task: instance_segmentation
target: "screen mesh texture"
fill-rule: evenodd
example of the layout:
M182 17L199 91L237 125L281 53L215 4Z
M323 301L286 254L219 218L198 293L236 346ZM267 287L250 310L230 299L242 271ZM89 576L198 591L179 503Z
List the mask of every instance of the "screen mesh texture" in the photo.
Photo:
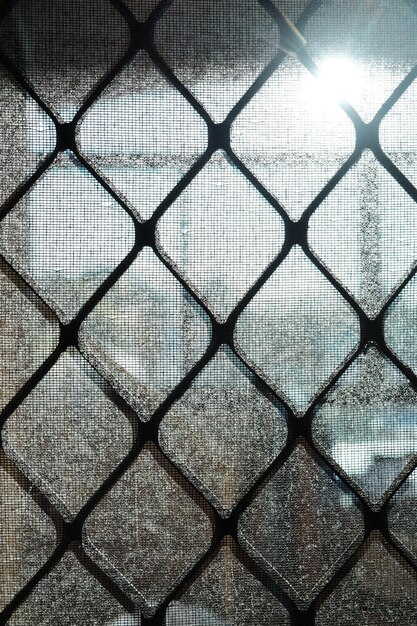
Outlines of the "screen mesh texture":
M314 0L37 0L3 0L0 13L0 625L29 626L385 626L414 626L417 619L417 445L416 142L417 2ZM293 56L285 52L292 40L282 12L297 24L306 41Z

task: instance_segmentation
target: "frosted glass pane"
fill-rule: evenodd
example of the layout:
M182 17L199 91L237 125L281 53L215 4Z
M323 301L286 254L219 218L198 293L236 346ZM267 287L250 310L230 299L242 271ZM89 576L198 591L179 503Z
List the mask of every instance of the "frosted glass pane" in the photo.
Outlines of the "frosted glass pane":
M417 244L415 234L417 227L417 214L415 202L411 198L378 162L369 151L360 160L345 176L314 213L309 221L308 240L313 251L355 298L370 317L375 317L396 286L404 279L414 266L417 256Z
M317 626L357 626L362 623L368 626L410 626L417 621L417 575L407 564L385 541L379 532L373 531L369 539L359 553L359 559L350 572L339 583L317 612L316 622Z
M0 452L0 513L1 517L0 534L0 611L4 608L18 591L31 579L51 555L55 548L56 542L56 534L54 525L49 517L41 509L30 494L30 487L20 480L10 461Z
M93 364L135 409L143 420L148 420L151 414L205 352L210 340L209 320L201 308L192 302L180 284L157 258L150 248L145 248L137 259L94 309L82 325L80 333L80 343L82 350Z
M212 523L209 515L194 495L190 498L176 473L172 474L169 465L153 447L147 445L134 463L102 500L87 519L84 529L84 548L93 560L104 569L134 601L139 604L146 615L152 615L171 589L203 555L210 545L212 530Z
M134 242L134 225L128 215L82 166L68 153L60 157L46 172L0 224L0 251L47 302L64 322L70 321L112 271L130 251Z
M284 226L281 218L239 171L229 164L223 153L216 153L208 163L173 204L159 221L157 235L158 247L202 296L219 320L224 321L249 288L279 253L284 239Z
M155 41L157 49L183 83L203 105L215 122L221 122L232 107L250 86L260 72L278 50L279 34L277 26L264 9L255 2L248 0L213 0L209 3L202 3L198 0L177 0L165 13L155 27Z
M373 509L378 509L395 484L401 473L416 457L417 441L415 425L417 417L417 395L407 378L371 344L349 367L316 410L313 422L313 436L316 443L346 474L358 487Z
M219 551L199 576L178 600L173 601L168 608L164 626L177 626L181 625L194 626L271 626L289 626L290 622L288 614L277 598L259 581L246 569L244 564L237 555L235 546L231 537L227 536L223 542Z
M21 0L13 4L2 23L0 31L2 46L46 103L65 121L69 121L92 89L109 71L128 49L130 39L128 26L110 2L104 0L39 0L35 3L30 0Z
M6 422L3 432L3 444L7 453L30 479L45 493L66 519L70 520L107 477L111 470L120 463L130 450L133 442L132 428L127 417L112 402L108 386L75 349L68 349Z
M241 517L239 528L239 542L265 568L267 572L279 581L301 609L305 609L328 581L360 543L364 533L364 526L358 501L314 454L302 440L289 458L260 489L254 500Z
M222 348L197 377L184 395L170 409L160 425L159 440L164 452L194 483L224 516L230 514L231 510L251 485L281 451L286 441L285 412L256 389L249 373L229 349Z
M359 325L356 315L334 288L306 257L300 248L296 245L244 310L237 321L235 339L239 351L248 363L253 366L290 405L298 415L304 413L315 397L338 369L356 346L359 338Z
M32 623L41 626L74 626L80 624L84 626L140 626L139 619L129 614L92 574L88 572L80 561L72 552L68 550L61 560L47 576L41 580L29 597L18 609L7 623L11 626L27 626Z
M207 140L206 124L181 95L163 76L145 53L139 53L129 65L116 77L87 111L77 128L77 142L81 152L94 167L126 201L136 213L139 219L148 219L156 208L206 148Z

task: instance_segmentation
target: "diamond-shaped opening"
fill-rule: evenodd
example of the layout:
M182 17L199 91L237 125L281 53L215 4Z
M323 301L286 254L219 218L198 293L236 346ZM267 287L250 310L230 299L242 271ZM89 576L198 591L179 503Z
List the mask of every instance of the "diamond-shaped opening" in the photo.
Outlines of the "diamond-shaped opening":
M228 516L233 508L257 478L277 456L285 445L286 435L285 411L256 388L249 372L232 353L230 349L223 347L195 379L181 399L172 406L161 423L159 434L160 445L167 455L214 505L222 516Z
M239 552L231 536L226 536L215 556L207 561L198 576L179 598L170 603L167 610L164 626L176 626L180 624L207 625L219 626L224 624L236 626L268 626L275 624L282 626L289 626L290 622L289 615L280 602L268 588L268 584L266 580L259 581L245 566L245 560Z
M359 324L356 314L325 277L306 257L299 246L295 246L243 311L236 324L235 341L240 354L288 403L299 417L305 412L315 398L357 346L359 339Z
M0 33L1 46L49 107L56 113L61 120L70 121L95 86L112 69L127 50L130 43L130 32L127 24L108 0L39 0L35 3L30 0L19 0L12 3L1 24Z
M278 50L279 40L279 31L275 23L261 6L251 0L213 0L209 3L202 3L198 0L176 0L168 8L156 25L155 32L156 47L172 69L193 95L199 100L215 122L221 122L233 106L247 90Z
M409 626L417 622L417 574L397 552L387 542L379 531L372 531L371 535L359 551L353 567L321 604L318 609L315 622L318 626L351 625L364 624L371 626Z
M238 170L229 163L223 152L216 152L207 164L186 188L158 222L157 243L159 249L201 296L219 320L224 321L246 292L281 250L284 239L284 221L269 204Z
M151 444L147 444L137 459L111 490L107 493L87 519L84 528L83 544L87 553L142 609L145 615L151 616L169 592L204 554L209 547L212 535L212 522L210 513L194 491L190 491L183 479Z
M183 97L163 76L146 53L140 52L110 84L86 112L77 128L77 142L81 153L124 199L141 220L150 218L155 209L203 152L207 144L207 128L205 123Z
M376 160L372 153L366 152L355 166L346 174L320 206L316 210L309 221L308 240L313 251L347 289L370 317L375 317L394 290L413 268L417 254L417 244L415 233L417 226L417 214L415 202Z
M54 310L63 322L69 322L108 276L130 251L134 243L134 225L127 213L81 165L71 152L61 155L6 217L0 224L0 252Z
M86 501L128 453L133 442L132 427L129 423L129 418L118 409L111 398L111 389L76 350L71 348L65 352L41 381L19 406L7 421L3 430L3 444L6 452L29 478L43 491L67 520L71 520Z
M416 459L417 437L415 425L417 417L417 394L409 381L374 345L370 344L354 361L330 390L315 411L312 427L314 441L329 459L338 466L359 490L370 506L376 510L380 508L402 476Z
M262 565L271 576L278 580L300 609L306 609L322 588L359 545L364 535L364 525L359 501L312 451L304 441L300 440L288 460L261 486L257 495L241 517L239 527L239 541L252 557Z
M82 324L79 337L81 349L91 362L131 405L146 422L152 413L203 355L210 341L209 319L203 311L189 296L182 286L157 258L150 248L145 247L136 260L98 304Z

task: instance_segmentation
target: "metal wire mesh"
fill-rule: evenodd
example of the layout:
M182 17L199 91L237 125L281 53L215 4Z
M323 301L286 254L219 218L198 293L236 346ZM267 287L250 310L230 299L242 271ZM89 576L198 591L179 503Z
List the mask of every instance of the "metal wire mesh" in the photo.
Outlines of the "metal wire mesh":
M76 624L202 626L398 624L412 626L417 614L416 482L415 237L414 63L417 8L414 2L356 2L348 9L338 0L304 2L163 0L159 2L16 0L2 3L0 61L1 202L0 249L2 451L0 455L1 625ZM297 20L309 43L296 60L278 49L286 30L277 6ZM338 59L344 81L331 73L331 60Z

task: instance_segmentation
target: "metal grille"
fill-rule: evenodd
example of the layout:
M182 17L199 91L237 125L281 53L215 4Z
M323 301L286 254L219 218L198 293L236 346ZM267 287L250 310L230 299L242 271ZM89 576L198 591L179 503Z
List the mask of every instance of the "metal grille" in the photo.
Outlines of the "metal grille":
M415 624L417 614L416 370L415 349L415 143L413 139L416 5L412 2L269 1L106 1L83 2L19 0L2 4L0 127L3 134L0 231L2 322L2 419L1 484L2 624L239 625ZM350 67L344 58L329 81L323 81L323 60L340 47L350 59L362 61L362 95L348 91ZM279 10L295 20L308 43L304 47Z

